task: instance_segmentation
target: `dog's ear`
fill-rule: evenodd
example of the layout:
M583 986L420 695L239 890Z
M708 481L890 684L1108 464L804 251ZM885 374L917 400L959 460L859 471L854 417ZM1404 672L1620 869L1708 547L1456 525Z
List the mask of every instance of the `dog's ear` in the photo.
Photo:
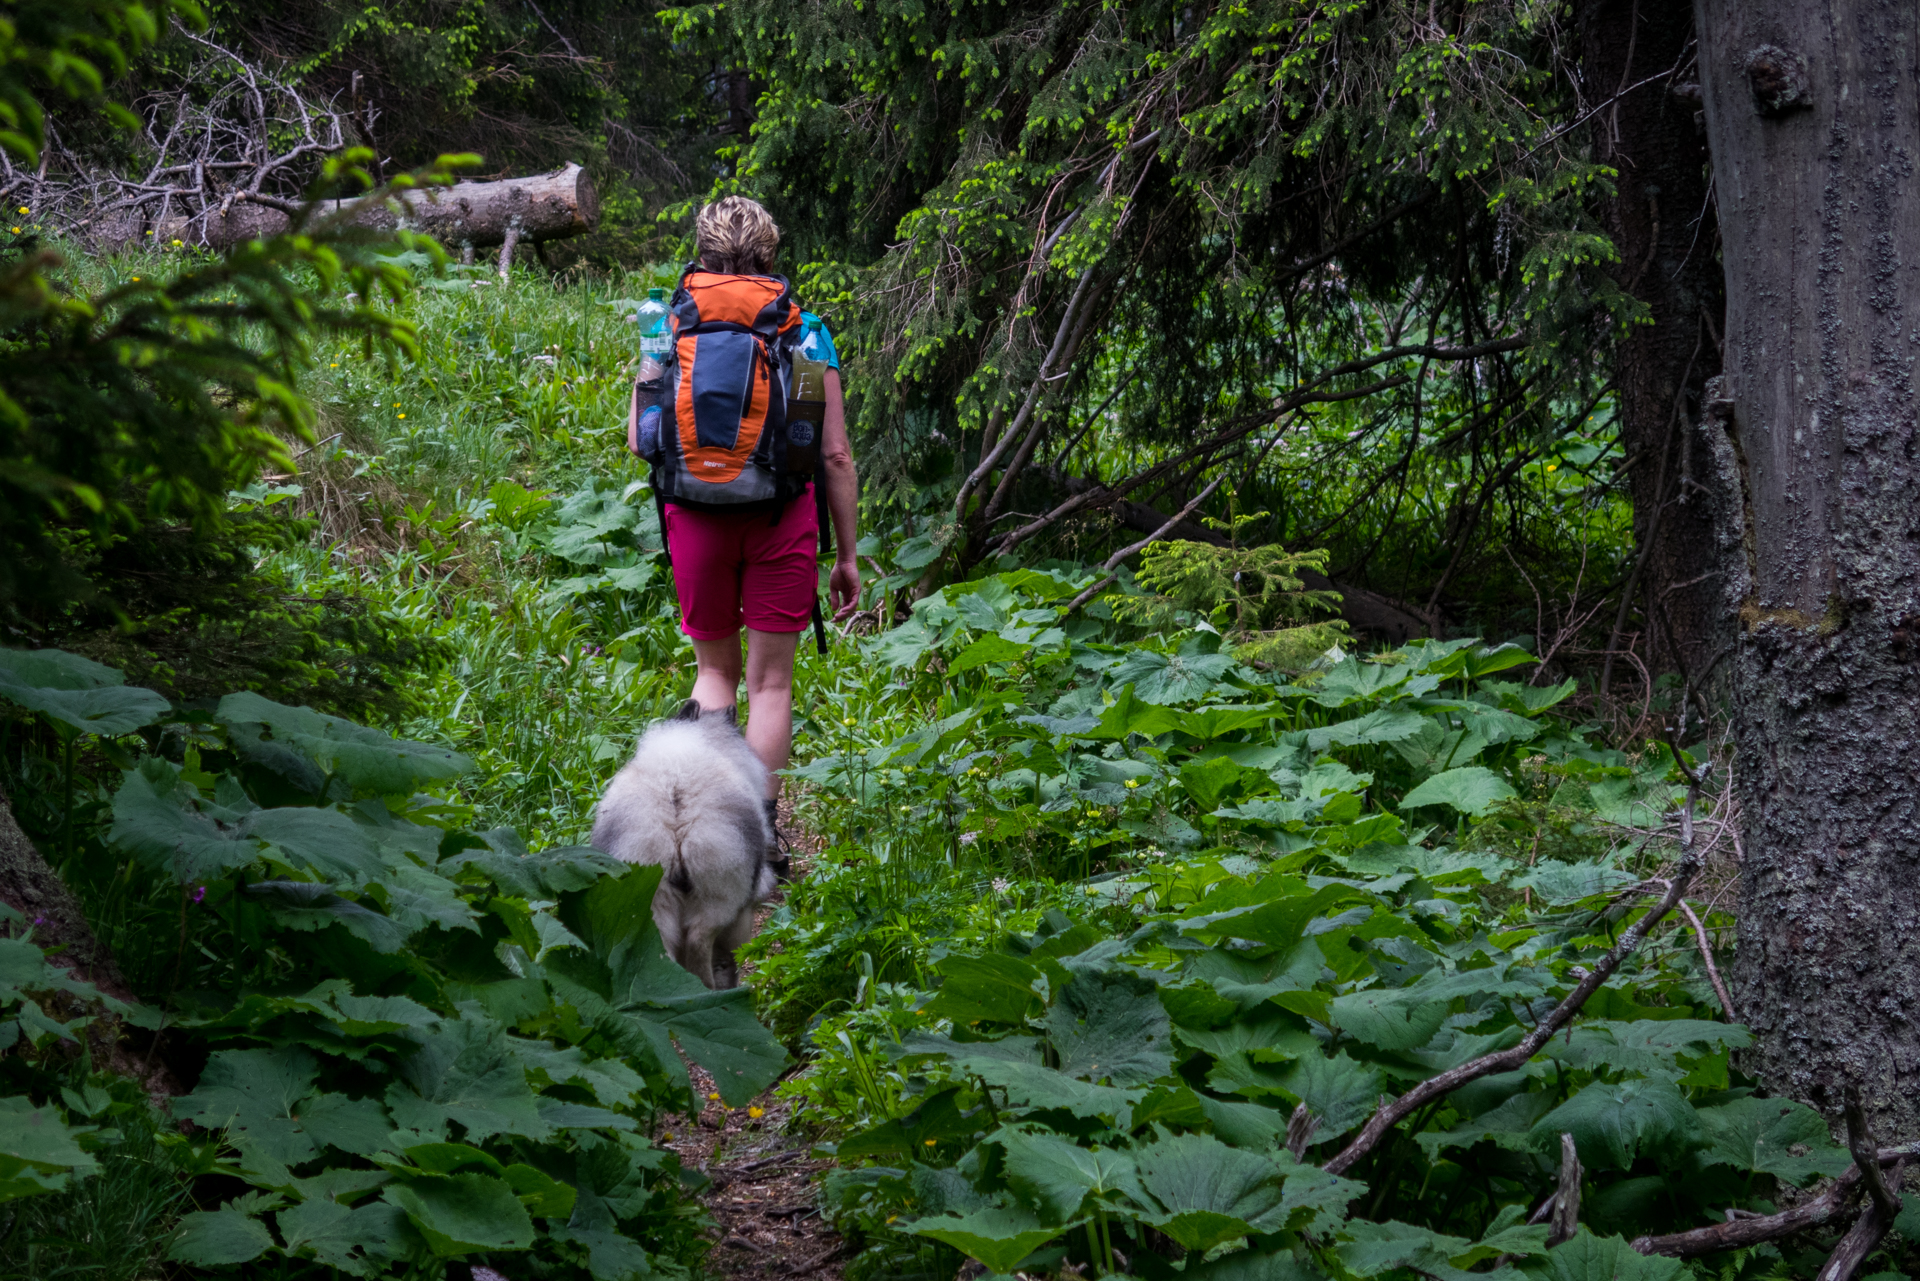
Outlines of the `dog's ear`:
M738 729L738 703L727 706L724 710L724 714L728 723Z
M694 700L689 698L675 714L668 718L673 721L697 721L702 713L701 706Z

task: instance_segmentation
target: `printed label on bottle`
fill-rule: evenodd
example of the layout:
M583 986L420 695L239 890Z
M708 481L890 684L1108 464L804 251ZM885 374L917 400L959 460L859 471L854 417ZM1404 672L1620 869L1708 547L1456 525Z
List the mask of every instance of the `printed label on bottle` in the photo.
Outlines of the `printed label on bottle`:
M804 418L789 419L788 430L790 446L806 447L813 444L815 436L814 423Z

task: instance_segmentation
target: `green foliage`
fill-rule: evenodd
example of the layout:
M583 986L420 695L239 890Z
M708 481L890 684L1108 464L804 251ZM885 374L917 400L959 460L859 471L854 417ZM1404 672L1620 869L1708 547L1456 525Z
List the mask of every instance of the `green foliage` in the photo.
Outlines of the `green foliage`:
M729 1102L742 1103L779 1076L787 1056L755 1020L746 991L711 992L666 957L649 909L659 869L633 870L585 847L529 855L509 829L473 831L460 808L423 790L473 768L460 754L240 692L206 713L175 720L161 699L165 751L132 758L113 800L107 848L131 857L126 872L174 889L182 923L170 973L139 980L153 1004L132 1016L207 1054L193 1089L172 1112L222 1140L195 1159L199 1203L167 1245L168 1258L193 1266L230 1266L277 1254L371 1277L441 1259L532 1250L547 1266L582 1265L604 1281L690 1254L697 1220L680 1201L677 1159L644 1137L659 1109L695 1105L682 1055L708 1070ZM7 1102L6 1186L54 1192L96 1164L30 1082ZM29 939L0 939L0 1040L24 1042L33 1057L80 1025L48 1015L36 992L99 998L48 965ZM11 654L9 697L65 710L48 691L95 666L66 654Z

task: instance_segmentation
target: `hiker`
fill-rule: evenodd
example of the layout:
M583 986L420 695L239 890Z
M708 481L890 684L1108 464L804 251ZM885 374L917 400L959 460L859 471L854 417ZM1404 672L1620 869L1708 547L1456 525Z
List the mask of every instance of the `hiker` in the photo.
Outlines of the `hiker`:
M670 304L674 342L657 385L636 385L629 446L650 464L684 630L694 643L698 673L690 697L708 712L735 706L743 673L750 705L745 738L769 772L767 810L771 824L791 744L793 670L798 644L811 621L823 653L817 566L823 540L838 549L828 583L828 607L835 619L848 617L859 604L861 583L856 557L857 477L846 431L837 355L823 323L793 302L787 280L773 273L780 231L769 213L752 199L732 195L701 209L696 222L697 261L686 269ZM795 371L803 365L814 373L811 392ZM739 632L746 628L744 668Z

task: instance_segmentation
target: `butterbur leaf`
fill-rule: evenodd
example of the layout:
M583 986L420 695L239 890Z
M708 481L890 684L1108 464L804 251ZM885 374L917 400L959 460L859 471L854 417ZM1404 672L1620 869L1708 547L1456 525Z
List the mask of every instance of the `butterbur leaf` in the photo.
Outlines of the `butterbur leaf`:
M1284 1088L1296 1101L1305 1103L1321 1123L1314 1136L1314 1142L1322 1142L1338 1137L1359 1124L1376 1109L1381 1091L1381 1077L1375 1069L1356 1063L1343 1050L1329 1058L1323 1054L1304 1056L1295 1062L1283 1081Z
M1380 708L1361 717L1310 731L1307 739L1310 749L1317 754L1325 751L1330 745L1355 746L1396 743L1420 734L1428 723L1428 718L1404 708Z
M287 707L247 691L226 695L219 705L215 716L225 725L265 725L277 740L300 751L321 768L337 775L357 792L391 795L413 793L421 784L455 777L474 768L469 759L444 747L396 739L380 731L303 707Z
M379 1101L371 1098L353 1099L338 1093L326 1093L302 1101L295 1107L295 1118L300 1127L314 1142L331 1146L342 1151L369 1157L386 1149L393 1127Z
M1171 1070L1170 1021L1152 980L1124 969L1082 970L1077 973L1048 1014L1049 1035L1059 1055L1059 1070L1067 1075L1095 1081L1106 1080L1117 1086L1142 1086Z
M1598 1237L1582 1227L1573 1238L1528 1263L1526 1272L1531 1281L1682 1281L1692 1275L1683 1261L1656 1255L1640 1255L1622 1236Z
M514 1134L533 1139L545 1139L551 1131L540 1116L522 1065L510 1050L505 1035L488 1020L470 1015L461 1019L445 1021L401 1067L401 1078L388 1088L385 1101L396 1126L436 1137L446 1136L448 1123L460 1124L469 1143L478 1143L495 1134Z
M1053 1134L1004 1131L995 1138L1004 1151L1006 1176L1012 1189L1047 1222L1062 1223L1077 1217L1088 1197L1109 1198L1118 1195L1145 1202L1133 1156L1116 1149L1091 1150Z
M1481 1141L1491 1141L1509 1151L1524 1151L1534 1147L1533 1127L1553 1108L1553 1096L1545 1092L1524 1092L1515 1095L1476 1117L1447 1131L1423 1131L1413 1136L1432 1161L1445 1149L1470 1147Z
M123 672L57 649L30 651L0 648L0 696L79 733L119 736L152 723L171 711L170 701L152 690L125 686Z
M1111 1120L1117 1129L1129 1129L1134 1106L1144 1099L1146 1091L1091 1084L1036 1064L1014 1062L981 1053L957 1055L952 1059L955 1068L978 1077L985 1084L1001 1091L1009 1108L1039 1110L1058 1109L1086 1119L1101 1118Z
M1573 1134L1582 1163L1591 1168L1627 1169L1638 1155L1661 1153L1678 1156L1703 1143L1704 1135L1695 1110L1674 1084L1664 1078L1634 1078L1619 1082L1594 1081L1537 1122L1532 1132L1536 1148L1551 1149L1557 1144L1560 1132Z
M1336 1249L1341 1261L1354 1276L1370 1277L1401 1269L1412 1269L1441 1281L1466 1281L1471 1276L1490 1275L1514 1276L1510 1271L1492 1274L1473 1274L1453 1265L1452 1259L1469 1250L1471 1242L1397 1221L1379 1223L1356 1220L1347 1224L1342 1235L1349 1238Z
M1640 879L1630 872L1596 863L1565 863L1543 860L1535 869L1510 881L1511 887L1531 889L1552 906L1566 906L1634 884Z
M1286 1225L1282 1185L1286 1171L1269 1156L1230 1147L1209 1135L1189 1134L1157 1142L1134 1152L1140 1182L1161 1212L1147 1215L1145 1219L1190 1250L1203 1251L1248 1233L1277 1231Z
M397 922L336 892L324 883L276 880L256 882L243 887L242 894L268 906L281 924L295 930L316 931L338 924L381 954L399 953L411 933Z
M168 1250L168 1259L195 1267L221 1267L247 1262L276 1247L273 1238L263 1223L237 1207L230 1206L219 1210L190 1212L182 1217L178 1231Z
M651 1261L645 1250L635 1241L612 1228L583 1228L570 1225L554 1229L551 1234L555 1240L570 1242L585 1247L588 1252L588 1271L595 1281L634 1281L654 1274Z
M1773 1175L1801 1187L1818 1177L1836 1177L1853 1163L1848 1151L1833 1141L1825 1120L1813 1110L1793 1100L1746 1097L1717 1107L1701 1109L1696 1114L1709 1142L1702 1158L1705 1162Z
M975 956L955 955L943 959L935 968L944 978L939 991L927 1007L931 1017L948 1018L961 1025L984 1021L1020 1025L1040 1002L1039 992L1044 990L1040 968L1025 960L995 952Z
M446 1258L488 1251L529 1249L536 1235L530 1216L510 1184L489 1174L465 1173L421 1180L389 1187L382 1196L404 1211L437 1257Z
M77 1145L77 1137L88 1129L70 1130L52 1106L36 1108L25 1095L0 1096L0 1202L23 1196L64 1189L71 1174L86 1176L97 1169L95 1160Z
M275 1217L289 1255L310 1257L321 1264L355 1277L374 1277L385 1272L388 1264L401 1258L420 1244L420 1238L403 1211L392 1203L378 1201L349 1210L345 1205L331 1199L315 1198L281 1211Z
M1481 815L1496 802L1516 795L1514 789L1494 772L1482 766L1468 766L1444 771L1425 780L1402 798L1399 807L1403 810L1426 805L1443 805L1471 815Z
M310 1093L320 1066L314 1056L296 1045L272 1049L220 1050L211 1056L194 1091L174 1102L173 1115L212 1130L223 1130L280 1163L296 1166L318 1154L313 1142L294 1117L296 1105Z
M983 1264L992 1272L1008 1273L1032 1252L1075 1225L1046 1226L1028 1210L992 1207L963 1216L943 1215L902 1222L895 1226L905 1231L942 1241Z

